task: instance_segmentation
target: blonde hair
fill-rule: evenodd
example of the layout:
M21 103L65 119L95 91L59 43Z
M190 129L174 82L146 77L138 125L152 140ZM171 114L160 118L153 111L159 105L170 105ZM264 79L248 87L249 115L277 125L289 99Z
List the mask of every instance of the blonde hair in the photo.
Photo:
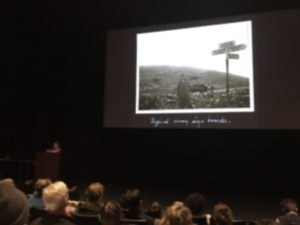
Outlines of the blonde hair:
M192 220L192 216L190 211L184 204L184 203L176 201L172 206L171 206L167 208L163 216L162 222L161 225L191 225L193 224Z
M55 212L56 211L62 210L66 207L68 200L68 190L67 185L63 182L59 181L52 184L51 184L43 190L43 200L45 204L47 210Z

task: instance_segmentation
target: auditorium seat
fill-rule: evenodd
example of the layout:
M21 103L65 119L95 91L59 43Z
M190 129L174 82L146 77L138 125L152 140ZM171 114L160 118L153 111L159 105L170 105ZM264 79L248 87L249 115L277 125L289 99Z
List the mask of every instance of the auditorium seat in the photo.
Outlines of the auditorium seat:
M205 216L193 216L192 219L195 224L200 225L207 225L207 217Z
M232 225L247 225L247 221L245 220L233 220Z
M148 221L144 219L122 219L121 222L122 225L148 225Z
M75 214L73 214L73 218L75 219L75 223L78 225L101 225L100 221L99 220L99 215L85 215L79 214L81 215Z
M258 221L250 220L248 223L248 225L258 225Z
M35 207L31 207L29 211L30 212L29 223L30 223L34 220L38 218L43 216L46 212L46 211Z

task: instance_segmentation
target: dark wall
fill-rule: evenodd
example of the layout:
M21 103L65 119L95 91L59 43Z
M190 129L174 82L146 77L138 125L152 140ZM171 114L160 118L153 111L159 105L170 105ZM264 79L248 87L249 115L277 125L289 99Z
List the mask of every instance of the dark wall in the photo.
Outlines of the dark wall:
M43 151L55 139L61 140L63 147L63 176L67 179L99 179L114 182L188 185L227 188L241 183L249 189L266 190L274 188L278 190L292 190L299 185L298 165L300 161L299 131L258 131L254 130L242 131L225 130L221 131L207 130L133 130L103 129L103 112L105 61L105 33L110 29L159 24L189 20L209 18L299 7L299 1L265 0L237 0L139 1L94 0L88 1L71 0L58 2L32 1L9 2L1 3L1 8L5 12L1 15L0 84L0 156L7 155L20 158L33 158L36 151ZM281 150L275 154L275 148Z

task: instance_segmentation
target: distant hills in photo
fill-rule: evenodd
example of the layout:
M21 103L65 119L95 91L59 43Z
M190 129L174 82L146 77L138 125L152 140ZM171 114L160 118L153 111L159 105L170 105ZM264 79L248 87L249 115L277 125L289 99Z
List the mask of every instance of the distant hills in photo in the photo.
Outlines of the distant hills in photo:
M180 79L180 75L184 74L187 79L190 79L190 84L212 84L215 89L226 89L226 73L210 70L206 70L195 68L189 67L167 66L140 66L140 88L142 89L148 86L152 86L163 87L167 89L172 89L176 87L178 82ZM230 74L229 78L230 80L230 87L249 87L249 78L244 77L236 75Z

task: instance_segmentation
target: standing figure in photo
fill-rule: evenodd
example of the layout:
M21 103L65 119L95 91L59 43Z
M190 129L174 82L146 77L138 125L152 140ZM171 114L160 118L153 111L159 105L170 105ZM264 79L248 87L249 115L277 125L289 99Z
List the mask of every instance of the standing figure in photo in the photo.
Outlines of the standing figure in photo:
M184 109L189 108L191 104L190 99L190 84L188 78L187 80L184 74L180 75L181 78L178 83L177 88L177 94L179 102L179 108Z

